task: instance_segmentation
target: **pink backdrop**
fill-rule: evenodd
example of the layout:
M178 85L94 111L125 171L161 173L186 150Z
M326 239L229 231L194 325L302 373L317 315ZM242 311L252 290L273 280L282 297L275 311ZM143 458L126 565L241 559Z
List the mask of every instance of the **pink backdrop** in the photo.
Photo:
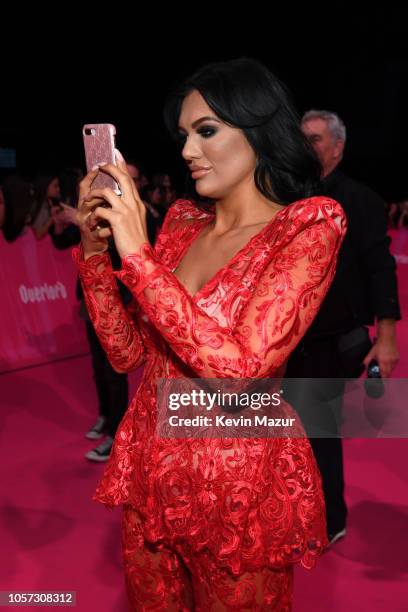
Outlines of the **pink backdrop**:
M88 352L84 323L79 317L79 304L74 296L77 276L71 257L71 249L60 251L55 249L49 236L38 243L35 239L30 229L13 243L6 242L0 232L0 285L1 289L0 310L1 331L0 336L0 372L7 371Z

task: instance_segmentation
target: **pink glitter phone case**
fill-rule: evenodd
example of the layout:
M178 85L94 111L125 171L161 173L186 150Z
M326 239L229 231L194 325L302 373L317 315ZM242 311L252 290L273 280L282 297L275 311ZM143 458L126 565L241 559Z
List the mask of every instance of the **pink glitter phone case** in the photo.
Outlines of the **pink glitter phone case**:
M96 164L104 162L111 164L116 164L114 149L115 149L115 141L116 129L114 125L110 124L85 124L82 131L84 143L87 172L91 171ZM105 188L106 187L113 189L116 193L120 193L117 183L111 176L100 172L97 176L92 184L93 189Z

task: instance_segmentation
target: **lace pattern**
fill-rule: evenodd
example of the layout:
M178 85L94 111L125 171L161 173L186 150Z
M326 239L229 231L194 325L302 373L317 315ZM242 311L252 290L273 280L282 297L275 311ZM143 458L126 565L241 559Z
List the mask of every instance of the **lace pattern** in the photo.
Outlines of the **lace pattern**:
M154 248L145 242L137 252L122 259L122 270L114 272L106 253L84 260L80 246L73 250L91 319L113 367L121 371L128 371L146 362L142 382L118 430L110 458L94 498L111 508L127 503L137 510L142 520L144 537L151 542L187 542L191 550L210 552L221 566L236 574L245 571L254 571L266 565L277 568L299 561L306 567L311 567L327 542L324 503L319 472L307 439L161 439L156 437L156 379L161 377L258 378L280 376L289 356L313 320L334 276L338 252L346 231L346 219L340 204L328 198L321 197L301 200L283 209L192 297L173 273L190 245L215 214L213 206L204 211L189 200L177 200L169 210ZM129 310L121 305L115 278L119 278L132 292L135 301Z

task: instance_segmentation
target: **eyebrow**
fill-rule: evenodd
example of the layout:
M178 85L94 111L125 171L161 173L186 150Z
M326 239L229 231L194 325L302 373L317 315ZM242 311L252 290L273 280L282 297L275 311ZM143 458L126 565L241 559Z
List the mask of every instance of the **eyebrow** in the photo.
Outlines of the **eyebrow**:
M221 121L215 117L207 116L205 116L193 122L191 127L194 129L195 128L200 124L205 121L209 120L219 122L217 123L221 123ZM182 128L179 124L178 129L178 130L185 131L184 128Z

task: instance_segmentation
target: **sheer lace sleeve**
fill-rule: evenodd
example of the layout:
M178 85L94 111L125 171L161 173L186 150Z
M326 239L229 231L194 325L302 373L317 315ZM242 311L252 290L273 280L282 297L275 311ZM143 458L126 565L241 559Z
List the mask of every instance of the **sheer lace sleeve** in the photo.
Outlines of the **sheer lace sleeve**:
M126 309L122 302L109 255L105 253L93 256L84 261L82 244L72 250L73 259L78 268L87 309L99 339L113 368L118 372L128 372L138 367L144 362L146 357L144 344L137 325L135 321L138 304L133 300Z
M122 269L115 273L130 290L152 322L177 355L201 377L210 378L234 377L245 378L261 378L282 365L305 333L314 318L334 276L338 252L346 230L346 218L340 204L327 198L314 198L313 205L305 205L306 200L290 205L284 229L271 252L269 260L234 329L223 327L201 309L148 243L144 243L137 252L122 259Z

